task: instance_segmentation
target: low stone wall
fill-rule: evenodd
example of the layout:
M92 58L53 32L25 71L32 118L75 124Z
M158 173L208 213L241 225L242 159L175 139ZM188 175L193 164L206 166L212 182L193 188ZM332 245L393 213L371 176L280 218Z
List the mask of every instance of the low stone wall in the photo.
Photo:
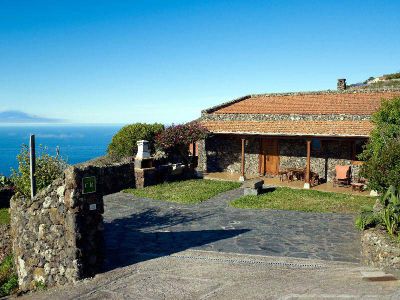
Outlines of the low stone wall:
M22 292L34 289L36 284L40 282L48 286L63 285L67 283L71 283L83 278L92 276L99 272L103 266L104 255L103 238L103 215L104 209L103 196L120 191L127 188L140 188L158 183L166 178L174 178L173 174L167 170L166 174L155 168L135 169L134 163L132 159L119 163L111 163L105 157L85 163L68 167L65 171L62 178L56 180L49 186L40 192L32 199L19 196L14 196L11 201L11 232L15 263L19 279L19 285ZM186 168L181 176L193 175L193 170Z
M21 290L26 291L33 289L37 283L41 282L47 286L64 285L98 273L102 267L103 258L103 196L135 185L133 166L132 162L113 164L97 164L92 162L70 167L64 172L64 176L37 194L34 199L14 196L11 202L11 222L14 256ZM83 178L94 177L94 188L85 191Z
M390 239L386 231L379 229L368 229L363 232L361 240L362 248L362 261L366 264L375 267L379 268L384 269L400 270L400 244Z

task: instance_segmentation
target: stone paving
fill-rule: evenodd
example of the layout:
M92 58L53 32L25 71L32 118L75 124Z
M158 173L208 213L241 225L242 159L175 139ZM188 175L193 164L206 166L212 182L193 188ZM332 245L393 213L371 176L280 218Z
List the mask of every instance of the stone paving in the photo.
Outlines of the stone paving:
M228 205L229 201L239 197L243 192L240 188L217 196L214 198L196 205L184 205L148 199L140 199L130 194L118 193L105 197L105 232L107 253L106 270L111 270L118 267L123 267L141 260L142 254L155 257L163 256L188 249L234 253L305 258L353 262L358 262L360 258L360 235L354 227L354 215L325 213L309 213L290 211L268 210L248 210L232 208Z
M227 202L241 195L242 190L234 190L197 205L188 206L146 199L139 199L130 194L118 193L105 197L105 226L107 253L106 271L93 278L78 282L73 286L53 288L47 291L23 295L23 299L216 299L400 299L399 280L379 281L369 281L363 274L376 273L376 269L359 265L359 234L353 228L353 215L326 214L260 210L242 210L229 207Z
M400 299L399 281L395 280L383 281L367 281L363 274L377 272L374 269L360 266L355 263L261 256L185 250L185 251L153 259L148 259L126 267L117 269L98 275L94 278L81 281L73 286L67 286L51 289L47 291L29 294L19 298L35 300L72 299L172 299L323 299Z

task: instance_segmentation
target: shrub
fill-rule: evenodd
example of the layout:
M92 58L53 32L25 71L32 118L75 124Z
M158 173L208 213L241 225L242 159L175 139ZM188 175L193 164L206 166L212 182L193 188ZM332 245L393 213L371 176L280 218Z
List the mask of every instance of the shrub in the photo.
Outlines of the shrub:
M384 225L388 233L392 237L397 237L400 241L400 236L399 232L400 228L400 189L397 189L393 186L391 186L384 195L380 196L380 201L383 206L382 210L378 212L374 212L372 208L369 207L362 209L361 214L356 218L355 225L358 229L363 230L369 228L374 227L379 224Z
M394 236L397 232L400 226L400 190L398 190L392 185L381 199L381 203L385 206L382 212L382 220L390 236Z
M400 72L396 73L395 73L383 75L383 76L385 80L400 79Z
M47 148L40 146L38 154L36 157L36 169L35 173L37 192L49 185L56 179L62 175L67 165L65 161L59 156L50 156L47 152ZM17 192L26 196L30 196L30 172L29 149L27 145L22 145L21 152L17 155L18 165L18 170L12 169L11 179Z
M360 156L360 159L365 161L361 169L361 174L368 179L370 188L381 192L386 191L391 186L400 187L400 176L397 175L400 173L400 96L391 100L387 100L383 101L379 110L373 115L372 120L375 126L371 134L370 139L363 152Z
M359 216L356 218L355 223L356 228L363 230L374 227L379 224L381 223L381 217L377 214L374 213L372 207L363 207L361 212Z
M12 254L8 256L7 257L6 256L2 262L0 262L0 297L4 297L16 291L18 287L18 279L16 274L15 271Z
M197 123L188 123L190 124L177 125L173 125L167 128L156 137L156 147L166 153L170 159L183 159L184 161L188 161L189 147L190 144L205 138L209 134L208 130Z
M11 187L12 187L13 184L12 183L11 179L5 176L1 175L0 176L0 190L4 188Z
M149 141L151 151L154 152L154 142L155 136L164 130L164 125L156 123L152 124L136 123L135 124L127 125L122 128L118 133L114 135L111 142L108 147L107 152L113 159L119 159L135 155L137 151L137 141L141 140L145 140Z

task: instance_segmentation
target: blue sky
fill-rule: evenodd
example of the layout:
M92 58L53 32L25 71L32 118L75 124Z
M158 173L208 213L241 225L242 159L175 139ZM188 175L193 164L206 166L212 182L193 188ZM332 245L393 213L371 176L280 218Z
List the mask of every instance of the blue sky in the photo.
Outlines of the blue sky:
M177 123L190 120L200 116L200 110L227 100L251 93L336 89L336 78L347 78L350 83L361 81L371 76L400 71L400 17L400 1L303 1L211 0L196 1L192 0L94 1L35 1L1 0L0 16L0 110L19 110L32 114L77 122L110 123L154 122Z

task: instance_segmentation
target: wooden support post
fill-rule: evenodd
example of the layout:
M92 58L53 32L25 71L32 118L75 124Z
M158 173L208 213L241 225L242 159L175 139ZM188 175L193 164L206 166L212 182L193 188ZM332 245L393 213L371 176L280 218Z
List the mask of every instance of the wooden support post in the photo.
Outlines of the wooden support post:
M307 158L306 167L305 180L304 187L305 189L309 189L310 187L310 172L311 152L311 140L307 140L306 142L307 148Z
M244 181L245 179L245 140L243 137L241 140L241 175L239 179L240 181Z
M31 134L30 137L30 174L31 194L31 198L33 199L36 194L36 187L35 168L35 163L36 159L35 154L35 135Z

